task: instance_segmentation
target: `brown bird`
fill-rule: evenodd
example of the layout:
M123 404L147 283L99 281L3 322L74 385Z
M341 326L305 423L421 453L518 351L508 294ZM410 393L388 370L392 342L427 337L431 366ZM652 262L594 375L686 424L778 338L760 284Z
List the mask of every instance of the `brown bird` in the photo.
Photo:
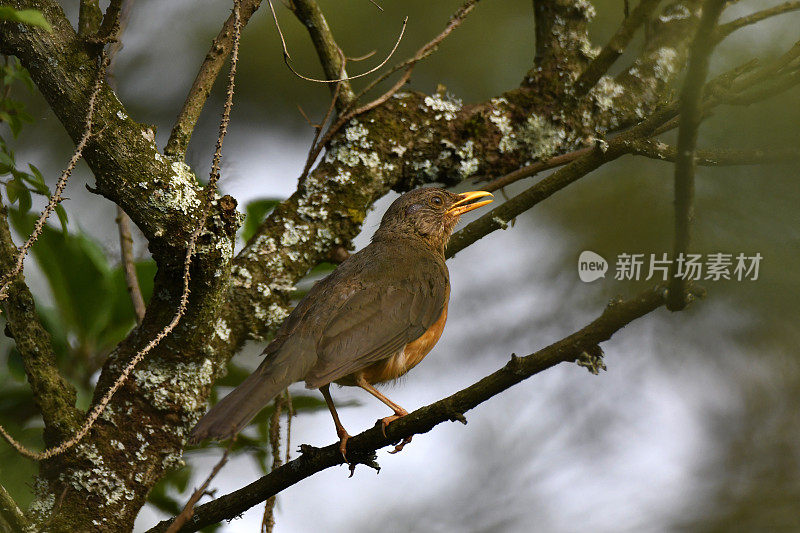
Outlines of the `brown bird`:
M382 427L409 413L377 390L374 385L399 378L420 362L439 340L446 322L450 287L444 252L445 246L461 215L491 202L491 193L480 191L457 194L439 188L423 188L406 193L395 200L385 214L369 245L346 260L331 274L314 285L285 321L264 351L265 358L256 371L212 408L197 424L190 435L190 444L209 438L221 440L235 436L264 407L291 383L304 379L307 389L320 388L333 418L343 456L349 436L340 421L328 388L333 383L363 388L391 408L395 414L382 419Z

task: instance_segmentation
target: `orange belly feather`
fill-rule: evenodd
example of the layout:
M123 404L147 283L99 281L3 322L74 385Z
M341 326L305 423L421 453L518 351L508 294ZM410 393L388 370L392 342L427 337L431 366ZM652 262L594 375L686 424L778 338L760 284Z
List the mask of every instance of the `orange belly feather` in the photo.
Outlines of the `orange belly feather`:
M397 354L387 359L374 363L361 371L367 382L371 384L386 382L399 378L423 360L436 344L441 337L446 321L449 307L445 304L442 314L438 320L419 338L406 345L404 349Z

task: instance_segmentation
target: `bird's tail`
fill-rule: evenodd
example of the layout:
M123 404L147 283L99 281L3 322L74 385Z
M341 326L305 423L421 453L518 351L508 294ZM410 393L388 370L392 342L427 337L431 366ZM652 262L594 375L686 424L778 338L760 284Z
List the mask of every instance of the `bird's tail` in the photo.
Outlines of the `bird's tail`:
M291 357L292 350L279 349L276 353L268 355L255 372L252 374L201 418L190 434L189 443L196 444L206 439L224 440L232 437L244 428L257 413L288 386L303 377L311 366L307 356Z

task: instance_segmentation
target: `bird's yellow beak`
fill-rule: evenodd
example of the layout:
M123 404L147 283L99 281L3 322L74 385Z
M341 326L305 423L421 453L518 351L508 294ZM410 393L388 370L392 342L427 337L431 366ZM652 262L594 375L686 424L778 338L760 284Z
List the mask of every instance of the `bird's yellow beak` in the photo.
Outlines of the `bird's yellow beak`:
M488 204L492 202L492 199L490 199L474 202L472 201L479 198L490 197L494 198L491 193L484 191L472 191L459 194L461 199L451 206L446 213L451 215L458 216L475 209Z

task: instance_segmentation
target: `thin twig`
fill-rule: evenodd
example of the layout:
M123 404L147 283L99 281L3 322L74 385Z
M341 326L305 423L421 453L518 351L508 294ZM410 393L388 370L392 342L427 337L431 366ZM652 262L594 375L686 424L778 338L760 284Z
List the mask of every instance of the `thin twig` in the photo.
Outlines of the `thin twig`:
M800 72L795 72L790 74L778 76L772 79L765 80L765 84L761 87L757 87L747 91L743 91L737 94L732 94L723 101L729 105L742 105L746 106L758 102L762 101L782 93L800 84Z
M782 149L765 149L735 150L723 149L703 150L699 149L695 150L695 163L700 166L726 166L766 164L800 160L800 148L784 148ZM677 158L678 151L676 147L657 141L645 140L631 143L631 149L629 153L663 161L674 162Z
M58 445L39 452L29 450L11 436L0 425L0 433L20 454L38 461L44 460L62 453L76 444L87 434L106 407L117 390L122 387L138 363L167 336L175 329L186 312L190 290L190 269L198 238L204 228L216 193L222 145L230 118L236 69L238 62L238 51L241 32L240 7L240 0L234 0L234 39L226 100L220 125L220 131L212 163L209 180L205 188L205 201L199 222L189 239L185 255L183 275L183 286L178 308L170 323L165 327L132 358L117 379L93 408L81 428L69 439Z
M338 99L342 85L341 83L337 83L334 90L329 106L322 120L318 125L314 126L315 132L307 157L305 166L301 174L301 179L307 176L310 169L325 144L317 143L324 126L332 115ZM346 62L342 60L342 72L345 71Z
M519 180L531 177L541 172L555 168L571 162L580 157L592 151L595 147L589 147L557 156L552 157L546 160L537 162L527 166L523 167L491 181L486 185L482 187L482 190L493 192Z
M62 195L69 179L75 167L82 156L85 147L93 132L93 121L96 98L103 84L105 70L110 60L104 51L100 58L100 64L93 88L89 99L84 131L67 167L62 173L56 184L54 192L50 197L47 205L37 220L32 233L24 244L19 248L14 268L0 278L0 300L5 299L9 284L22 270L25 257L42 232L47 220L59 203L63 200Z
M295 16L307 30L314 46L326 79L342 79L339 89L339 97L337 101L337 111L341 112L345 108L352 103L355 96L349 81L343 79L348 77L345 68L346 57L341 48L337 43L322 11L318 4L313 0L293 0L287 4ZM288 56L288 51L284 41L284 61ZM276 26L282 36L281 30L276 16L274 16ZM332 93L334 88L330 87Z
M290 58L288 52L284 51L284 62L293 74L306 81L317 83L334 83L347 82L370 75L380 69L389 61L396 51L403 37L407 25L408 17L405 17L398 37L392 49L384 60L379 64L367 71L356 75L349 75L335 79L323 79L313 78L303 75L293 68L290 62Z
M233 47L236 21L233 12L223 25L219 33L212 43L189 91L173 127L168 141L164 149L164 155L179 158L183 158L197 122L216 79ZM241 0L241 5L239 11L239 33L259 7L262 0Z
M268 0L268 4L270 8L271 13L273 17L273 20L279 35L281 41L284 57L290 57L287 45L279 22L273 5L271 0Z
M275 398L274 405L274 410L270 419L269 432L269 440L271 448L272 460L271 471L275 470L282 465L282 460L280 450L280 419L286 400L285 396L282 394ZM266 500L260 531L263 533L272 533L275 525L274 511L276 500L276 496L272 496Z
M130 227L130 219L121 207L117 206L117 215L116 220L118 227L121 255L121 262L128 292L132 303L136 318L137 324L141 325L145 314L146 308L139 284L135 264L133 253L133 240Z
M291 459L291 433L292 419L295 415L295 411L293 406L291 393L288 387L285 392L287 407L287 416L286 455L285 462L289 462Z
M396 72L412 67L420 61L426 58L436 50L441 42L460 26L468 15L472 12L479 0L469 0L450 18L447 25L443 31L422 47L410 58L396 65L380 76L371 82L360 92L356 96L355 101L357 101L380 83Z
M196 489L179 515L175 519L166 531L166 533L176 533L193 515L195 505L206 492L211 482L228 461L229 454L236 439L234 437L230 442L219 461L214 467L209 475L201 485L200 487Z
M597 56L581 74L575 85L576 96L582 96L586 94L610 68L613 64L622 54L630 42L639 26L645 23L662 0L641 0L637 6L626 17L615 34Z
M673 259L687 252L690 242L691 223L694 215L694 202L695 152L699 126L702 120L702 107L703 89L708 72L710 55L714 47L713 30L725 5L725 0L707 0L703 6L703 12L691 48L686 77L680 99L680 123L678 132L677 153L675 164L675 233L673 251ZM676 270L677 261L673 261L670 268L670 281L667 308L672 311L682 310L688 303L685 279Z
M732 33L744 27L755 24L769 18L793 11L800 10L800 1L791 1L739 18L727 23L719 25L714 32L714 42L718 42L724 39Z
M301 179L307 176L309 171L324 147L329 143L338 132L342 126L355 117L382 104L398 91L401 87L407 83L413 70L413 65L411 65L401 79L385 93L373 101L343 115L330 127L323 138L317 144L312 146L303 172L301 175Z

